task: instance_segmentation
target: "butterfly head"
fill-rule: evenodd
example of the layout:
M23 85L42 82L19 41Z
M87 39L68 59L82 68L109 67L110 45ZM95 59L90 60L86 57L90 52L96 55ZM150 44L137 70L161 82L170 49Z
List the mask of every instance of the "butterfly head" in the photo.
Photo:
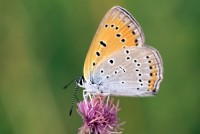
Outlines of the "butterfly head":
M76 79L76 83L79 87L84 88L85 86L85 80L83 76L79 77L81 78Z

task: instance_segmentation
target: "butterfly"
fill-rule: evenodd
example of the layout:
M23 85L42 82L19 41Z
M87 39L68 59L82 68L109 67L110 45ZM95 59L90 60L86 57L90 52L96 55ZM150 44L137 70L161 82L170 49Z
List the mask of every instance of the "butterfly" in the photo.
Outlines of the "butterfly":
M132 15L125 9L119 6L115 6L107 12L99 26L90 47L85 60L83 72L84 72L84 76L82 76L76 81L78 86L84 88L84 94L88 93L93 95L98 94L110 95L115 96L150 96L155 95L158 91L160 83L163 78L163 65L161 57L159 53L156 49L149 46L145 45L145 40L143 32L140 25Z

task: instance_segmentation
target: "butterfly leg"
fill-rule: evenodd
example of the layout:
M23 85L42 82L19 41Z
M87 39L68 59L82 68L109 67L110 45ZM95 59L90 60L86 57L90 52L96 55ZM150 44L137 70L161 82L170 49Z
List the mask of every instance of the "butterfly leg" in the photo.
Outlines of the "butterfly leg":
M107 107L110 99L110 93L102 93L102 95L107 97L106 103Z
M89 100L90 102L92 100L92 96L90 92L90 91L87 90L83 90L83 97L86 105L88 106L88 98ZM93 103L92 106L93 108Z
M87 90L83 90L83 98L85 102L86 106L87 104L88 92Z
M94 102L92 100L95 96L96 95L92 95L89 91L87 94L88 94L89 99L91 102L92 106L93 108L94 106L92 102Z
M106 105L108 106L109 101L110 99L110 95L108 95L107 98Z

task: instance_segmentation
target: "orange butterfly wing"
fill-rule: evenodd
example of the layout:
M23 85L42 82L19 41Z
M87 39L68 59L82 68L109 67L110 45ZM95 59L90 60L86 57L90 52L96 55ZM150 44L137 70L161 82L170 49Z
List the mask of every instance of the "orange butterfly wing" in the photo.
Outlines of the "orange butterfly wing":
M108 11L104 17L95 35L88 52L86 58L84 65L84 77L87 82L90 78L90 75L93 70L98 63L106 58L115 52L123 48L123 47L136 46L142 46L144 43L144 36L141 28L138 23L130 13L123 8L119 7L120 6L115 6Z

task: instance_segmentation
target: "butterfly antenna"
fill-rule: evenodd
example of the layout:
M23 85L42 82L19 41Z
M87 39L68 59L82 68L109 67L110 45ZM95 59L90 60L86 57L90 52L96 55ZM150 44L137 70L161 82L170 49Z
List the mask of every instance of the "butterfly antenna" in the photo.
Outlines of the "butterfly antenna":
M77 86L79 85L76 85L73 95L71 106L69 114L71 117L72 113L74 104L75 97L77 100L76 94L79 87Z
M69 85L73 82L74 82L75 79L72 79L68 84L63 87L63 89L67 89Z

